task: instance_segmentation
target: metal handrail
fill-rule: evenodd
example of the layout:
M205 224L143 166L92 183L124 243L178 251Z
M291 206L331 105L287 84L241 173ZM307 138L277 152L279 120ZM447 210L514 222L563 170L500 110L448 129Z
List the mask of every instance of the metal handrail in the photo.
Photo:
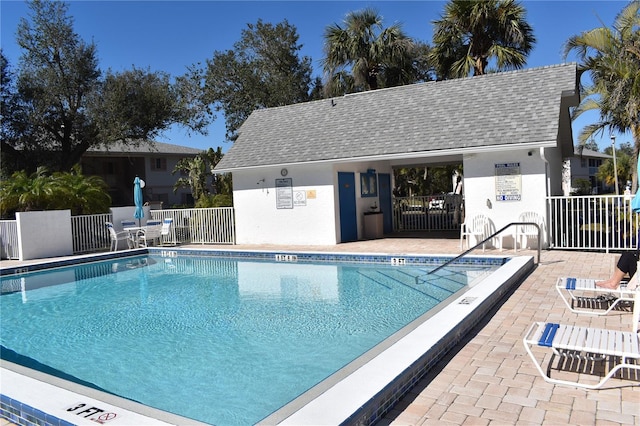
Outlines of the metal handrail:
M541 248L542 229L538 223L532 222L513 222L506 225L502 228L480 242L459 255L449 260L442 265L427 273L423 275L416 276L416 284L418 284L419 278L428 275L432 274L443 268L464 256L498 235L508 228L512 226L525 225L531 225L535 226L538 230L538 264L540 263L541 253ZM515 240L513 244L517 244Z

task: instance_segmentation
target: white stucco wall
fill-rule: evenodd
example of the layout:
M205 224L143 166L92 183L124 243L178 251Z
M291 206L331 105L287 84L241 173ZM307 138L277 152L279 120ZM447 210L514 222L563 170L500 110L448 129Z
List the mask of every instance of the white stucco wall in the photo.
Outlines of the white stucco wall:
M335 178L331 165L309 166L311 165L286 167L288 174L283 178L280 167L267 169L246 171L237 171L233 173L235 219L236 223L236 240L238 244L280 244L303 245L326 245L337 244L334 188ZM278 208L278 200L276 179L291 178L292 190L295 202L293 208Z
M294 203L293 208L278 208L276 179L282 179L281 167L247 171L237 171L233 173L235 221L236 225L236 243L242 244L334 245L341 241L340 228L338 172L354 173L355 184L358 240L364 237L364 212L370 211L372 206L380 206L379 197L361 197L360 186L360 173L366 173L368 169L375 169L377 173L392 173L391 166L382 162L369 163L349 163L314 165L302 165L286 167L288 173L284 178L291 178L293 197L302 197Z
M19 260L25 260L64 256L69 256L73 254L73 248L71 222L71 214L70 210L56 210L50 211L16 212L16 219L18 234Z
M540 151L537 149L507 151L465 155L463 160L464 174L465 214L467 219L479 214L484 214L490 219L493 231L498 230L509 223L518 221L520 214L524 212L534 212L544 218L546 225L546 205L547 185L546 164L540 155ZM517 201L496 201L496 164L519 163L521 184L521 199ZM513 240L509 238L504 238L505 247L513 247ZM547 245L548 241L545 224L543 239L543 247ZM560 182L561 163L553 159L554 164L559 163L558 180ZM514 233L516 229L512 228L504 232ZM553 151L546 154L554 155Z

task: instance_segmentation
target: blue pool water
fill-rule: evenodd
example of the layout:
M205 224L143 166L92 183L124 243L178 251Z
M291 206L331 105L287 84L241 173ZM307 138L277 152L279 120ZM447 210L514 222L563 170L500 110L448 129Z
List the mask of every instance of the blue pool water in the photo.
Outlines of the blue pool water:
M292 263L198 257L163 258L158 256L141 256L2 277L1 317L3 358L33 367L37 364L54 373L157 408L211 424L240 425L256 423L399 330L483 274L490 266L447 267L428 279L415 281L429 270L428 266L396 266L364 264Z

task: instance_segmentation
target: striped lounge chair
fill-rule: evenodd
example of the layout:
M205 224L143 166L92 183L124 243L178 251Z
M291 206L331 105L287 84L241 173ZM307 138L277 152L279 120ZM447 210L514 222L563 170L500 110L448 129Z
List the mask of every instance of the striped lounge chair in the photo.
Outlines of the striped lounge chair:
M640 381L640 336L638 332L640 317L640 292L635 292L632 323L632 331L622 331L552 323L538 322L533 323L523 339L525 349L539 372L547 382L590 389L596 389L601 387L620 370L629 370L629 375L623 377ZM555 378L551 378L550 373L555 355L560 357L559 361L567 361L564 366L568 365L578 378L584 379L587 375L592 375L599 365L602 370L601 380L597 383L593 384ZM546 373L543 369L541 364L533 353L534 348L541 349L547 354L551 353ZM579 372L574 370L579 365Z
M597 279L562 277L558 278L556 285L556 289L567 306L571 311L575 313L597 315L605 315L618 306L620 303L633 301L634 294L638 292L637 283L637 273L629 282L623 281L617 289L607 289L596 286ZM601 302L607 302L608 308L602 309ZM595 308L601 309L588 309L588 307Z

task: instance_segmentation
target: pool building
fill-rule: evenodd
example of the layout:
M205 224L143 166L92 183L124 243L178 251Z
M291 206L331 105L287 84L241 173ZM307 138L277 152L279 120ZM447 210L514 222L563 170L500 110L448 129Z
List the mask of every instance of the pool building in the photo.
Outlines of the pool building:
M393 231L392 213L393 168L451 164L463 164L464 212L467 218L479 215L487 216L494 231L515 220L524 212L536 214L548 224L545 197L563 194L562 182L563 160L573 155L573 142L569 109L580 103L576 63L564 64L443 81L429 82L347 95L340 97L254 111L239 129L237 139L213 172L232 172L237 244L265 244L312 245L335 244L365 239L371 236L370 214L377 213L374 236ZM544 234L542 246L549 241Z

